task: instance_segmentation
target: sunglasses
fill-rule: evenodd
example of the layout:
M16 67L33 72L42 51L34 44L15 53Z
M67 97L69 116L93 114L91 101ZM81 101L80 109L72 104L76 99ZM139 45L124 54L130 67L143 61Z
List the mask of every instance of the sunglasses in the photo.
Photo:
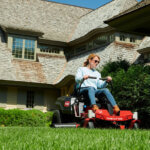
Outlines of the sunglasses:
M99 63L99 61L98 60L94 60L95 63Z

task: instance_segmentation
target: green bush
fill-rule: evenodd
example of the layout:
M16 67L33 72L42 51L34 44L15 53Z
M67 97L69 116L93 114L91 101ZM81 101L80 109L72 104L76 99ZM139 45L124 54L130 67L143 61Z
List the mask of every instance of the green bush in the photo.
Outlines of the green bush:
M123 64L129 64L124 61L119 61L111 63L110 63L105 66L104 67L101 73L102 73L102 77L103 76L111 75L113 79L113 89L112 93L121 109L136 111L139 113L139 118L141 121L141 126L145 128L149 128L150 126L150 79L150 66L138 65L132 65L128 67L126 66L128 65L120 65ZM113 66L112 64L117 64ZM118 65L118 69L116 66ZM110 68L112 69L107 69Z
M0 111L0 125L3 126L32 126L36 127L41 126L49 126L51 122L52 118L52 112L50 112L44 113L38 110L28 110L24 111L24 110L15 109L5 110L1 108Z
M105 65L101 73L102 73L103 76L108 76L111 72L111 74L115 74L117 72L122 69L126 71L127 71L130 66L129 62L125 61L127 60L121 60L123 61L110 62Z

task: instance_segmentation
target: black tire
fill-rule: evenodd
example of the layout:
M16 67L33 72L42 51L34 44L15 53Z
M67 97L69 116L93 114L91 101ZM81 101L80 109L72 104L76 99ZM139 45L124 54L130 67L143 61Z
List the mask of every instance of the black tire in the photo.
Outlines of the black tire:
M62 123L60 111L58 110L54 110L53 113L52 121L52 125L50 126L52 126L57 123L60 124L58 123Z
M134 129L139 129L139 123L135 122L133 128Z
M93 129L91 128L95 128L94 123L91 121L89 121L88 124L88 128Z

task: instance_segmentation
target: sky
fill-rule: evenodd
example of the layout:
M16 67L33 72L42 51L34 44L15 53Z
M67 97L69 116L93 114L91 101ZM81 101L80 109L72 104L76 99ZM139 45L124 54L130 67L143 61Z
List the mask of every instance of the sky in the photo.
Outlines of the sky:
M73 5L83 7L95 9L107 3L113 1L111 0L47 0L50 1L61 3ZM136 1L140 1L142 0L138 0Z

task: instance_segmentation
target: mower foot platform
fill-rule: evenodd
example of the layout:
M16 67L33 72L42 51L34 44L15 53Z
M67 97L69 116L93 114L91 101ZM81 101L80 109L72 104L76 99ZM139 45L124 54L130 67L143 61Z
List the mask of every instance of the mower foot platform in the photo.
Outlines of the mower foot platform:
M52 127L57 128L77 128L81 125L80 124L74 123L55 123L57 124L52 124Z

